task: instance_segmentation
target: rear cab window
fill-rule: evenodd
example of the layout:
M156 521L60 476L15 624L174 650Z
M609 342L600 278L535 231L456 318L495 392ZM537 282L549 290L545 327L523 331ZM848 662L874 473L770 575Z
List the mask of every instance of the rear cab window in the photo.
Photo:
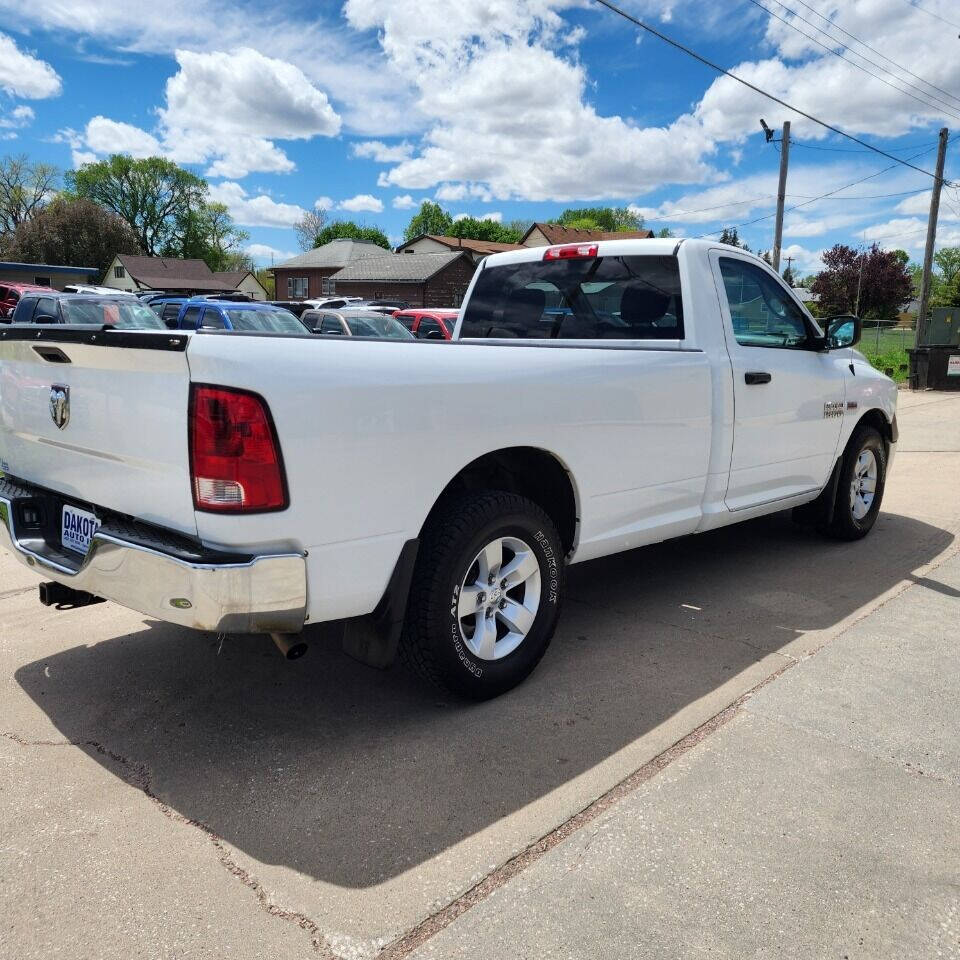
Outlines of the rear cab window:
M605 340L680 340L684 337L682 296L678 262L675 256L640 255L636 256L607 256L549 261L528 261L487 267L479 274L465 310L460 334L462 338L499 338Z

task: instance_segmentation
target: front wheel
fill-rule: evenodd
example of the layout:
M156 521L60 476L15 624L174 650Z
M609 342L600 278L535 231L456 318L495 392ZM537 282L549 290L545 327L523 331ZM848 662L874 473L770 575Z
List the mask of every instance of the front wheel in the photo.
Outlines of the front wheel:
M564 579L563 554L554 524L536 504L515 494L498 491L470 492L450 499L430 522L424 532L414 574L401 648L402 659L421 675L456 694L478 700L492 698L519 684L531 673L548 648L558 619Z
M833 518L826 531L830 535L839 539L854 540L864 537L872 529L880 509L885 485L887 456L884 440L876 429L863 425L855 431L847 446L841 465Z

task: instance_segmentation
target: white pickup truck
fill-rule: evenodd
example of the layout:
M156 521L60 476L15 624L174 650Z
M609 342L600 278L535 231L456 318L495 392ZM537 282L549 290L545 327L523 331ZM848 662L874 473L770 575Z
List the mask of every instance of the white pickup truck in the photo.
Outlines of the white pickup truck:
M741 250L704 241L653 239L518 250L487 258L474 276L452 342L213 332L126 331L86 327L0 326L0 542L49 581L40 587L46 603L76 604L103 597L165 621L209 631L271 633L291 656L301 652L305 625L344 620L344 645L361 660L384 666L397 651L426 676L469 698L494 697L525 679L546 651L563 601L565 565L791 508L830 535L854 540L867 534L876 519L897 439L895 385L854 350L861 324L852 317L831 321L825 334L769 266Z

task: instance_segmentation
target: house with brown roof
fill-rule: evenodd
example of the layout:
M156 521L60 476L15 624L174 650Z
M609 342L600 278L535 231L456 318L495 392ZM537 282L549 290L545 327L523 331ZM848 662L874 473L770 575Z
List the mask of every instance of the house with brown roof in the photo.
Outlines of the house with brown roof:
M413 238L396 248L396 252L402 254L414 254L466 252L473 262L477 263L487 255L521 248L521 244L492 242L482 240L436 235L424 234Z
M216 279L231 286L232 290L247 294L251 299L261 301L267 299L267 291L251 270L240 270L238 271L216 271L212 273Z
M118 254L107 270L102 285L130 292L154 289L179 294L227 293L237 289L230 281L218 278L202 259L184 259Z
M396 254L383 251L383 256L355 259L331 276L337 295L361 297L365 299L388 299L405 300L413 307L460 307L475 270L475 265L468 252L452 250L441 253Z
M602 240L647 239L654 237L653 231L646 229L635 231L600 231L566 227L561 225L542 222L534 222L521 239L520 244L527 247L548 246L565 244L598 242Z
M346 266L356 260L391 256L393 252L371 242L344 238L338 238L309 250L289 260L270 268L274 275L277 299L299 300L314 299L339 293L332 285L331 277Z

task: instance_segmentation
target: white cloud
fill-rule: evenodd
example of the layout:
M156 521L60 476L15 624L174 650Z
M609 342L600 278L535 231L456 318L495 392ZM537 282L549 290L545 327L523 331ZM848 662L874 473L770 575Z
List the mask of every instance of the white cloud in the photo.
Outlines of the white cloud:
M396 196L392 199L392 208L399 210L407 210L416 208L418 205L412 196L408 194Z
M420 190L436 188L436 198L453 202L483 191L486 199L572 200L632 196L666 182L700 182L711 173L703 158L713 149L699 124L689 117L663 127L639 129L618 116L601 116L587 101L588 77L582 63L565 55L566 39L577 40L556 10L574 6L574 0L492 0L482 4L399 4L389 0L348 0L344 8L348 21L360 29L378 29L382 48L395 69L418 84L417 108L431 123L418 151L382 173L381 185Z
M175 52L179 70L166 83L166 105L157 111L159 119L157 134L97 115L88 123L81 143L73 148L100 155L122 151L136 156L163 155L180 163L207 164L206 176L239 179L252 172L285 173L294 169L294 164L274 141L337 135L342 122L324 93L315 87L296 66L263 55L250 48L199 54L184 50Z
M225 181L210 185L209 196L211 201L224 203L228 208L233 219L239 224L246 226L289 227L304 215L304 210L295 204L280 203L265 194L249 196L242 186L235 182Z
M258 243L249 244L244 251L259 265L277 263L283 262L297 256L297 252L285 251L278 249L266 244Z
M9 95L29 99L42 99L58 96L62 90L62 80L50 64L38 58L31 53L20 50L13 38L4 33L0 33L0 89Z
M339 209L354 212L359 212L364 211L378 213L383 211L384 207L381 200L369 194L359 194L353 197L343 200L338 205Z
M19 129L28 126L35 118L35 114L32 108L26 105L20 105L12 109L7 116L0 115L0 129L10 130Z
M353 156L372 159L379 163L396 163L407 159L412 155L413 146L406 142L394 145L387 145L382 141L374 140L365 142L353 143L352 148Z
M823 268L822 258L823 250L814 251L797 244L783 246L781 253L781 267L785 268L787 264L787 258L793 258L792 268L795 275L805 275L820 272Z
M330 210L334 208L335 202L330 196L319 196L314 203L314 208L318 210Z
M92 118L87 124L83 139L90 151L99 154L124 153L139 158L160 155L163 151L157 138L142 129L127 123L115 121L99 115Z

